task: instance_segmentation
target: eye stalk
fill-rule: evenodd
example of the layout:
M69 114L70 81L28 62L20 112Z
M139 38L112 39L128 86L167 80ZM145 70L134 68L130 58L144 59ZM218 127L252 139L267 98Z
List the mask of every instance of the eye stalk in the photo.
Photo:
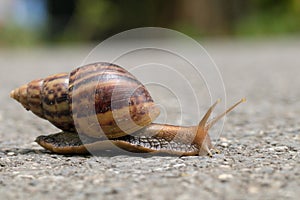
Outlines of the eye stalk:
M229 108L224 112L213 119L205 126L205 129L209 130L210 128L224 116L233 110L235 107L244 102L246 102L246 98L242 98L242 99ZM219 99L215 104L221 101ZM212 107L214 108L214 104Z
M246 98L242 98L242 99L229 108L227 110L216 117L209 122L207 123L208 120L212 112L215 108L216 106L221 100L219 99L210 107L200 122L197 128L197 132L194 141L194 143L202 147L200 149L199 151L199 155L203 154L204 153L208 153L210 157L211 156L212 156L210 149L214 148L213 147L211 140L208 134L208 130L217 122L223 117L230 112L237 106L242 103L246 101Z

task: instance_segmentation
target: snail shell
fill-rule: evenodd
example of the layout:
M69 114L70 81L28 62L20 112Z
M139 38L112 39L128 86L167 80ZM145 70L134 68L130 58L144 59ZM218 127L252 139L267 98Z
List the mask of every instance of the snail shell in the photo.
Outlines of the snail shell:
M55 153L68 154L79 154L88 153L88 150L103 150L107 148L109 142L123 149L134 152L151 152L166 153L180 155L212 155L210 150L214 148L208 135L208 131L215 123L239 104L246 99L242 99L224 112L208 123L207 122L218 101L210 107L198 125L186 127L187 126L176 126L165 124L156 124L151 122L159 115L159 110L149 93L143 84L138 81L134 76L124 69L119 66L109 63L100 62L80 67L68 73L62 73L49 76L43 79L34 80L12 91L9 95L22 104L26 109L31 111L38 116L47 120L63 131L62 132L46 136L41 136L37 137L36 142L45 148ZM79 137L79 135L84 135L84 137Z
M26 109L31 111L38 116L47 120L60 129L64 131L74 132L76 126L76 131L81 134L85 134L92 137L105 137L100 133L105 133L108 138L116 138L136 131L151 123L159 114L159 109L154 103L152 98L144 85L139 82L134 76L124 69L116 65L108 63L94 63L75 69L70 74L64 73L56 74L43 79L34 80L16 89L11 92L11 97L20 102ZM97 121L94 120L96 116Z

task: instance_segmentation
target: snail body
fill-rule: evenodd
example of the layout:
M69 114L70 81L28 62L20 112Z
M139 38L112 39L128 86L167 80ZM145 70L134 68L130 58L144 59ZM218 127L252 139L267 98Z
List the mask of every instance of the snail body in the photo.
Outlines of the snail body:
M109 63L99 62L80 67L68 73L63 73L57 74L41 79L34 80L12 91L9 95L22 104L24 108L31 111L36 115L47 120L55 126L62 130L62 132L46 136L41 136L37 137L36 142L46 149L56 153L65 154L85 154L92 150L100 151L108 148L108 144L112 144L129 151L134 152L144 152L165 153L181 155L211 155L211 150L213 146L210 140L208 133L209 128L240 103L244 101L244 98L223 113L208 123L207 122L217 102L211 106L198 125L190 127L151 123L159 114L159 110L153 101L152 97L143 84L138 81L134 76L120 66Z

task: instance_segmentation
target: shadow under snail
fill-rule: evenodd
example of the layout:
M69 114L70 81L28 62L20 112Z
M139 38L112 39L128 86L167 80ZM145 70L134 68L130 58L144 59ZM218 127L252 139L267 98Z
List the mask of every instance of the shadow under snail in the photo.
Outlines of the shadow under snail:
M142 152L163 153L187 156L194 155L208 155L213 156L211 150L214 149L209 136L208 131L215 123L239 104L246 99L242 99L220 115L208 122L210 116L218 101L211 106L198 125L192 126L178 126L163 124L151 123L160 113L151 96L143 84L127 71L119 66L111 63L98 62L80 67L68 73L63 73L57 74L41 79L34 80L12 91L9 95L22 104L26 109L31 111L36 115L47 120L63 131L61 132L46 136L41 136L37 137L36 142L46 149L59 154L87 154L90 150L95 151L100 151L109 148L109 143L128 151L133 152Z

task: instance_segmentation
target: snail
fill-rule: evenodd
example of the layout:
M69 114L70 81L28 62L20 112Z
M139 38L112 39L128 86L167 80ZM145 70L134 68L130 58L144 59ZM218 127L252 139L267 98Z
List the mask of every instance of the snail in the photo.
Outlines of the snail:
M62 131L58 133L45 136L38 136L35 141L46 149L59 154L87 154L90 150L95 151L100 151L108 148L109 144L113 144L122 149L132 152L142 152L163 153L186 156L197 155L207 155L212 156L212 150L215 149L208 134L209 129L220 119L246 99L242 99L224 112L208 122L208 120L213 110L219 101L216 101L208 110L198 125L188 127L153 123L153 121L160 113L151 96L143 84L139 81L130 73L116 64L101 62L80 66L69 73L60 73L41 79L34 80L10 92L10 96L22 104L25 109L29 110L39 117L47 120Z

